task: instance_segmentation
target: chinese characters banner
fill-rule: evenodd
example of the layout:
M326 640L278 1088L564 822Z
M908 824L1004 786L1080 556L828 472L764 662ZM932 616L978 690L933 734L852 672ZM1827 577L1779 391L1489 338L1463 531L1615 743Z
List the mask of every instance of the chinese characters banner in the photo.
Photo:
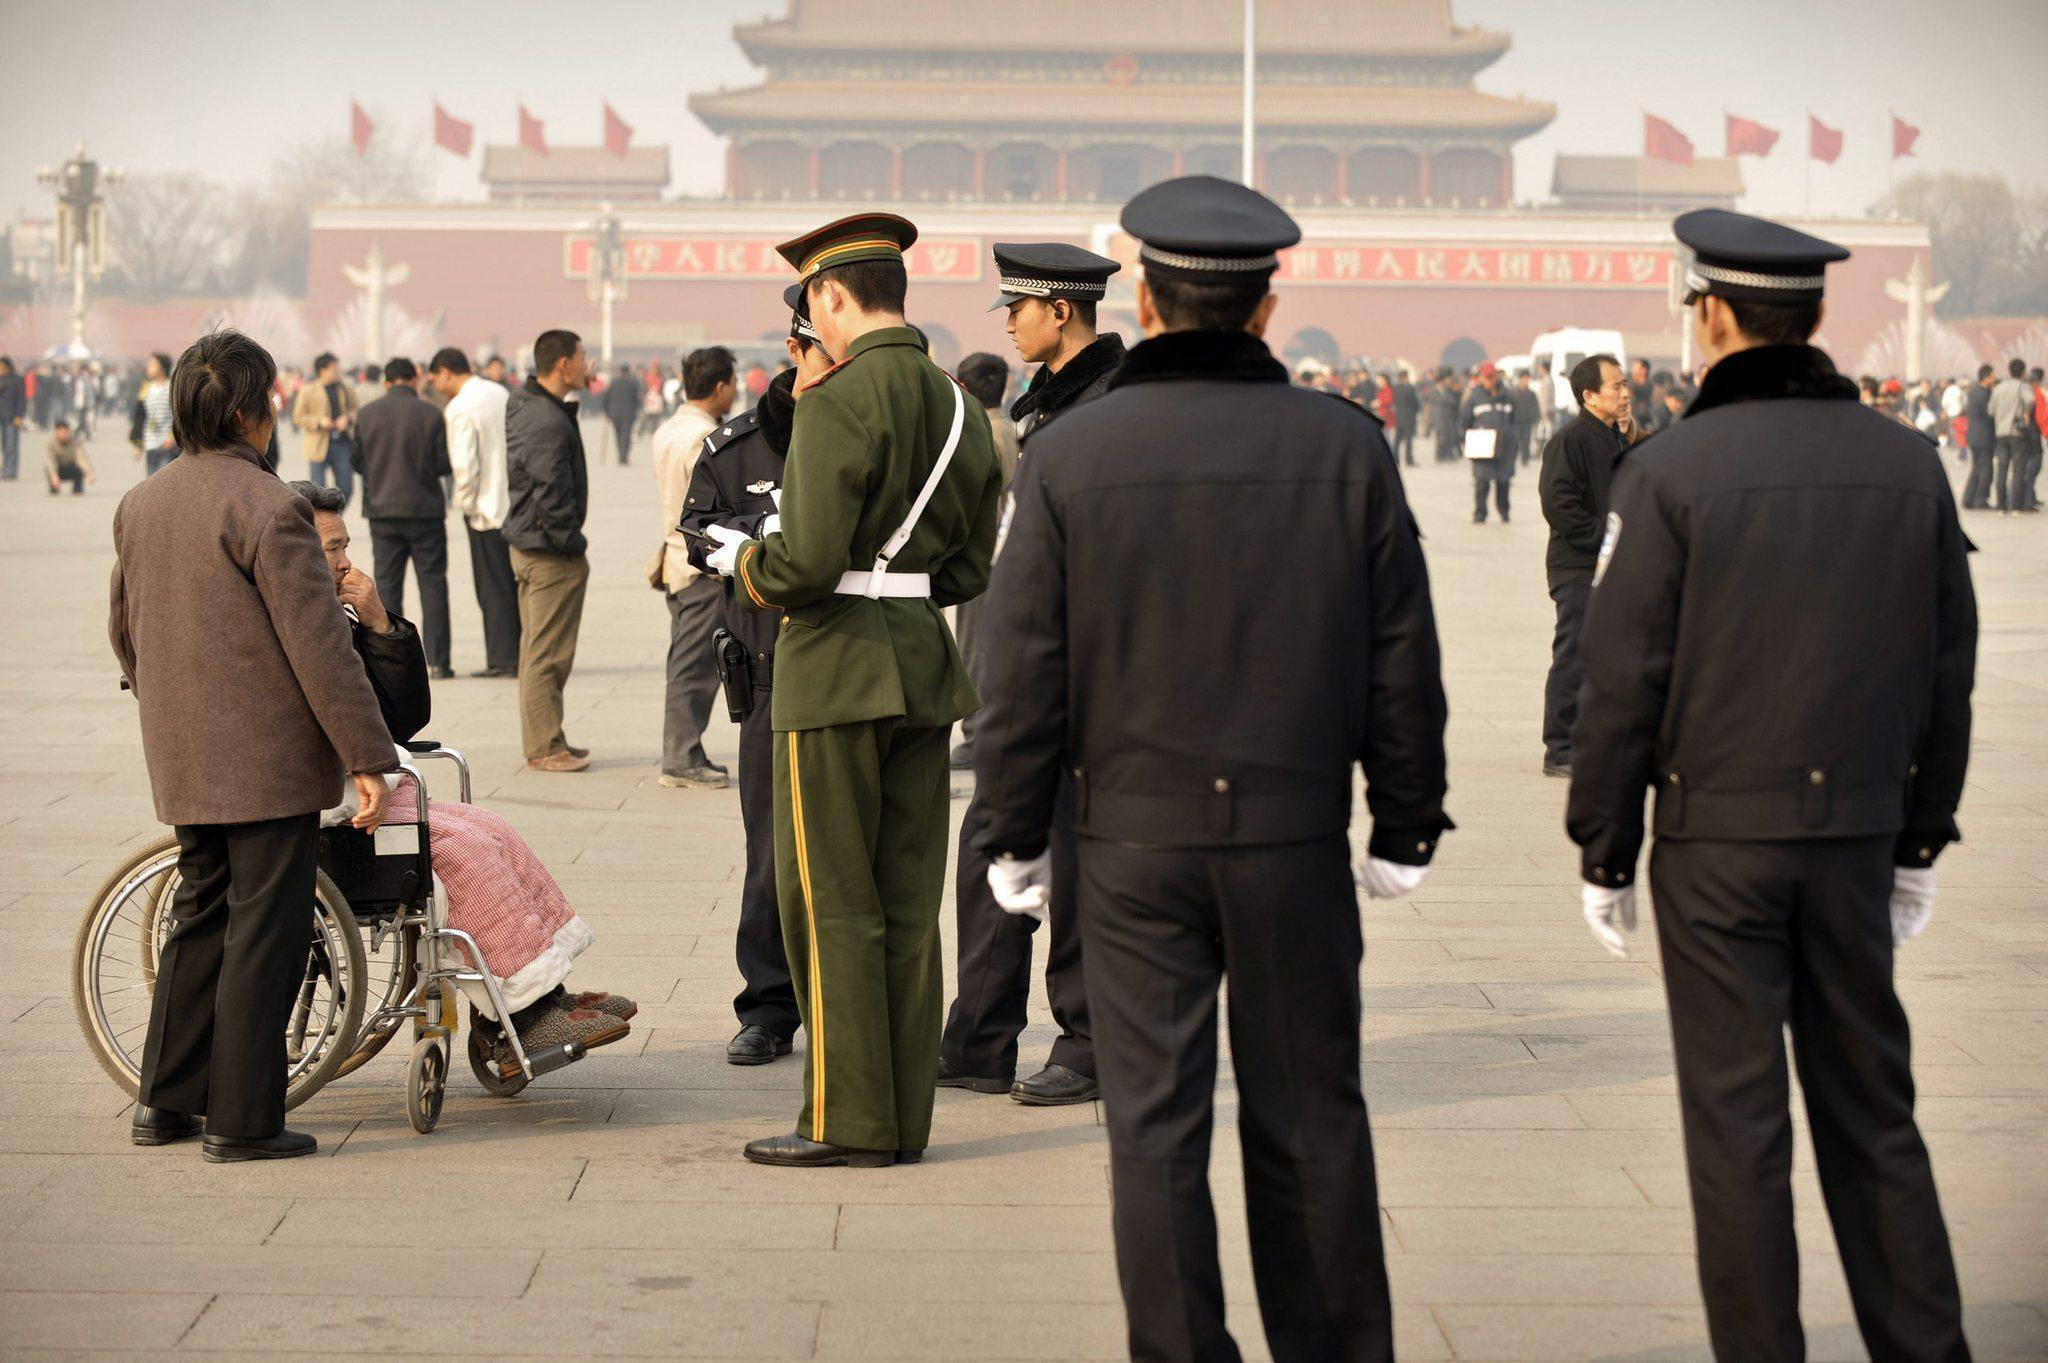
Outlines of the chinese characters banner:
M775 251L775 240L733 237L666 237L628 234L623 242L628 278L651 279L794 280L794 271ZM979 280L982 274L981 240L970 237L932 237L919 239L905 255L910 278L964 283ZM572 279L588 277L594 241L588 234L565 237L565 274Z
M1650 289L1666 289L1674 253L1668 250L1533 246L1465 246L1324 244L1311 242L1284 252L1275 283Z

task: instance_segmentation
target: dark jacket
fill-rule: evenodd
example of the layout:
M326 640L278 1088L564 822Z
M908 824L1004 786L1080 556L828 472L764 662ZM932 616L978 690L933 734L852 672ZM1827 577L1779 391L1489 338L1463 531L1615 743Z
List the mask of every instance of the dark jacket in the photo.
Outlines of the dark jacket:
M1353 764L1364 766L1375 856L1425 864L1443 829L1445 699L1425 564L1392 455L1376 419L1337 396L1294 387L1260 339L1238 330L1171 333L1133 347L1107 393L1034 438L1015 485L1017 508L986 604L989 695L975 734L977 798L992 814L979 845L992 853L1032 854L1044 845L1061 771L1074 774L1076 828L1084 836L1166 846L1292 843L1343 833L1350 819Z
M1541 419L1541 408L1539 399L1533 389L1517 386L1508 390L1514 403L1516 422L1516 434L1515 447L1518 458L1526 457L1531 451L1531 446Z
M1933 446L1916 431L1859 404L1857 387L1810 346L1771 346L1735 353L1714 364L1683 420L1630 451L1613 484L1612 510L1579 649L1584 668L1567 823L1589 881L1610 885L1633 882L1646 785L1657 790L1654 831L1662 839L1771 841L1896 835L1899 861L1926 866L1958 833L1954 821L1967 761L1977 622L1966 547L1946 476Z
M431 721L431 704L428 668L419 631L408 621L392 613L390 632L379 636L351 616L349 622L352 642L375 694L381 715L394 743L403 743L416 737Z
M780 488L795 411L793 395L794 369L776 376L754 408L722 425L708 437L693 474L680 522L683 529L701 534L716 524L756 537L766 516L776 511L773 492ZM750 610L738 600L736 582L724 578L726 628L750 650L757 689L771 686L773 655L783 613ZM707 544L690 537L686 553L693 566L709 573Z
M602 404L606 416L615 423L637 419L641 411L645 388L638 378L630 374L614 376L602 395Z
M1592 580L1609 509L1609 497L1614 471L1629 448L1629 441L1614 428L1582 411L1549 439L1544 450L1539 475L1539 498L1551 532L1545 559L1549 584Z
M158 819L172 825L244 823L323 810L338 803L344 773L394 771L394 749L370 685L351 658L348 626L307 505L269 470L255 450L238 445L226 450L190 451L124 494L113 520L117 556L110 587L109 638L139 706L143 747Z
M1966 443L1969 449L1989 454L1995 447L1995 425L1990 409L1990 390L1980 382L1972 384L1966 393Z
M1470 459L1466 461L1477 476L1504 480L1511 479L1518 454L1518 424L1516 403L1512 394L1504 385L1491 392L1476 381L1468 390L1461 406L1457 427L1458 440L1461 446L1465 432L1476 429L1493 431L1496 437L1495 456L1489 460Z
M11 424L14 420L24 417L26 412L26 400L23 379L17 374L0 375L0 423Z
M370 519L442 519L447 509L441 480L451 474L443 414L408 385L391 386L384 396L362 406L355 419L355 465L364 474L363 514Z
M1030 384L1011 406L1009 417L1020 424L1020 440L1026 439L1075 405L1106 393L1112 378L1127 353L1121 338L1117 333L1106 333L1070 358L1066 366L1056 373L1042 365Z
M509 510L502 530L509 545L527 551L573 557L583 554L588 544L583 532L589 501L587 466L575 406L551 394L531 377L508 400L506 415Z
M1412 429L1420 408L1420 399L1414 385L1406 380L1397 380L1393 386L1393 413L1396 430Z

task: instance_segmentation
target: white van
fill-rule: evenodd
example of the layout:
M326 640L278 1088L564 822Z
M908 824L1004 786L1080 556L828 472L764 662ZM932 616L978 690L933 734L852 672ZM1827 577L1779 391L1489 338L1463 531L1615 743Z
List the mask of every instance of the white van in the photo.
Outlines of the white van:
M1621 332L1614 330L1566 328L1539 335L1530 347L1530 365L1545 364L1549 369L1557 411L1570 413L1576 410L1576 399L1570 389L1569 376L1572 369L1589 355L1606 354L1614 356L1626 372L1628 361Z

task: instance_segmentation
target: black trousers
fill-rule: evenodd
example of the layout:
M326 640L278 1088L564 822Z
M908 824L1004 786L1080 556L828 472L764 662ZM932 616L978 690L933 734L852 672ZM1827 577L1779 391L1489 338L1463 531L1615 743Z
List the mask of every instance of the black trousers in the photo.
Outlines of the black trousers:
M520 629L517 582L511 566L508 546L500 529L480 530L465 525L469 545L474 588L483 622L487 668L516 672L518 666Z
M436 519L372 518L370 525L377 590L388 608L393 614L404 615L405 569L409 561L417 578L421 597L420 633L427 662L431 668L451 667L451 649L447 579L448 552L445 521Z
M628 464L633 434L638 415L629 415L622 417L612 416L611 421L615 434L619 462L622 466Z
M1490 486L1502 521L1510 519L1510 478L1493 473L1475 473L1474 486L1475 497L1474 508L1474 520L1483 524L1487 517L1488 490ZM1513 468L1512 457L1503 457L1509 470Z
M745 863L735 955L744 986L733 1002L740 1025L761 1025L786 1041L799 1029L800 1018L782 936L777 892L774 835L772 689L756 685L753 708L741 722L737 774L745 841Z
M1894 956L1889 917L1893 838L1754 843L1658 840L1650 869L1673 1032L1702 1286L1714 1351L1722 1359L1801 1361L1805 1354L1798 1309L1799 1277L1790 1182L1793 1148L1784 1035L1788 1024L1814 1145L1818 1175L1865 1344L1875 1360L1966 1360L1957 1278L1925 1147L1914 1122L1909 1027L1893 985Z
M1400 463L1407 466L1413 466L1415 462L1413 453L1415 438L1414 423L1411 421L1405 424L1395 426L1394 451Z
M1026 1024L1036 919L1002 911L987 883L988 857L973 846L989 816L978 795L967 806L960 833L956 888L957 940L956 996L942 1036L941 1057L965 1073L988 1078L1015 1077L1019 1036ZM1098 1072L1082 964L1083 952L1075 905L1076 855L1071 783L1062 781L1049 833L1053 878L1046 978L1051 1011L1060 1031L1047 1061L1094 1078Z
M1988 507L1992 483L1995 446L1971 446L1969 450L1970 466L1962 500L1963 509L1983 509Z
M2015 464L2012 493L2014 510L2038 510L2040 504L2036 484L2043 460L2043 445L2039 438L2023 441L2020 454Z
M1215 1076L1218 986L1226 975L1251 1256L1266 1338L1278 1362L1392 1359L1392 1328L1367 1112L1360 1088L1360 925L1346 839L1340 833L1310 843L1240 848L1158 849L1083 838L1079 847L1079 909L1089 971L1112 1169L1114 1238L1133 1360L1235 1360L1240 1356L1227 1331L1207 1173Z
M1545 764L1568 765L1572 759L1572 731L1578 715L1578 694L1583 674L1578 645L1592 588L1590 579L1559 582L1550 585L1549 593L1555 607L1556 619L1551 662L1544 690L1543 744Z
M146 1106L206 1117L210 1134L267 1139L283 1129L287 1072L286 1026L312 943L318 816L310 813L251 824L178 826L180 883L171 907L176 923L159 956L156 986L140 1075L139 1101Z

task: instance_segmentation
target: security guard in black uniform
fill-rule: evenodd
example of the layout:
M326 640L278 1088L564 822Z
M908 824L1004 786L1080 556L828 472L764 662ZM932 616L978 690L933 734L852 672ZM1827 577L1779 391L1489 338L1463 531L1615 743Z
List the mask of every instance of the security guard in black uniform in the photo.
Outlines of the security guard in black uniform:
M1858 404L1858 388L1807 342L1820 320L1825 267L1848 251L1778 224L1716 209L1679 217L1675 233L1697 256L1687 275L1694 333L1710 367L1685 418L1634 449L1619 468L1581 647L1584 669L1567 828L1582 849L1587 921L1612 952L1626 954L1647 785L1657 790L1650 874L1671 1015L1702 1284L1716 1356L1742 1362L1803 1359L1784 1031L1789 1024L1821 1182L1860 1327L1873 1359L1967 1360L1956 1275L1926 1151L1914 1121L1908 1025L1893 985L1894 949L1923 927L1933 906L1933 860L1953 840L1967 757L1977 625L1965 540L1937 453L1922 436Z
M1049 832L1053 874L1049 903L1039 912L1012 915L998 906L989 887L987 856L975 846L989 814L978 788L962 820L956 878L957 947L956 994L942 1039L938 1085L991 1093L1009 1092L1014 1100L1030 1106L1068 1105L1094 1100L1100 1093L1082 969L1080 933L1073 914L1074 844L1070 783L1063 781ZM1121 337L1095 333L1095 311L1120 263L1068 243L997 243L993 249L1001 291L992 307L1010 311L1009 328L1026 360L1041 359L1040 368L1009 414L1022 423L1024 442L1078 404L1102 395L1124 353ZM1018 1038L1027 1020L1033 941L1042 911L1050 917L1045 983L1058 1034L1043 1070L1023 1080L1014 1080ZM1005 650L1009 642L984 630L976 656ZM986 678L977 676L977 688L987 695Z
M790 1053L800 1021L781 934L775 884L771 705L773 658L781 613L749 611L738 604L731 580L726 581L725 626L745 660L740 678L727 680L728 693L751 705L740 722L739 785L747 851L735 953L744 986L733 1002L741 1028L726 1048L729 1063L758 1066ZM712 571L706 559L715 542L703 538L714 524L754 537L775 509L794 418L795 387L827 370L832 362L810 326L800 285L791 285L782 296L793 312L786 346L794 367L778 375L755 406L708 436L688 492L680 527L688 533L688 557L701 570Z
M1147 340L1131 349L1107 393L1036 436L1015 483L1017 506L989 596L1000 649L975 749L992 888L1006 909L1044 903L1053 879L1045 847L1063 779L1071 778L1078 845L1078 903L1114 1180L1114 1233L1134 1359L1231 1359L1208 1184L1218 987L1227 974L1252 1259L1267 1338L1276 1360L1391 1359L1391 1322L1366 1109L1360 1090L1360 924L1348 836L1354 765L1363 765L1373 823L1369 859L1355 874L1372 894L1395 895L1419 884L1443 830L1445 700L1425 562L1391 451L1376 420L1345 399L1296 387L1261 339L1274 308L1269 278L1300 230L1275 203L1235 182L1192 176L1151 187L1126 206L1121 225L1142 243L1138 309Z

